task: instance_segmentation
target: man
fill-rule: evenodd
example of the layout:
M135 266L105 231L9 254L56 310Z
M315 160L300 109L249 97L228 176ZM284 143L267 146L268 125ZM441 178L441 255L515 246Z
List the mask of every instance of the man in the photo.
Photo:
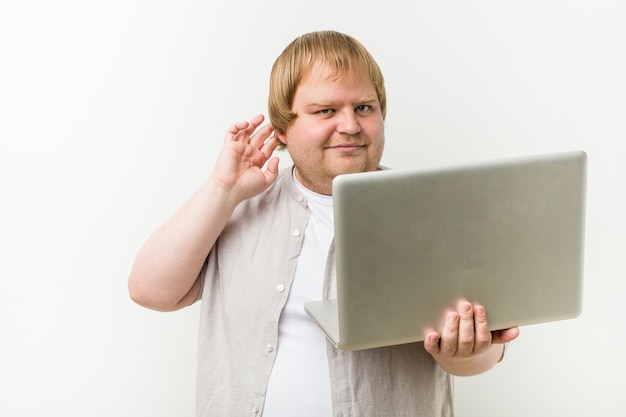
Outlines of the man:
M341 33L328 31L305 34L292 42L277 59L271 73L269 105L270 124L264 124L262 115L230 126L210 179L142 246L129 277L130 296L141 305L163 311L177 310L202 298L197 390L197 416L229 415L298 416L449 416L453 415L450 374L469 375L487 371L503 357L504 344L518 337L518 328L490 333L484 307L464 302L446 315L444 329L427 331L425 342L352 352L336 351L304 313L303 302L335 294L332 213L332 180L337 175L378 169L384 146L385 91L382 73L373 58L358 41ZM283 145L289 152L295 166L278 171L278 159L271 154Z

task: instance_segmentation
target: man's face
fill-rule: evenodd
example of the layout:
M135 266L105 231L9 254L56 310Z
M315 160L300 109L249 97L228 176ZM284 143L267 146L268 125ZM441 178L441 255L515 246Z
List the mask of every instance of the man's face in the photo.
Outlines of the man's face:
M296 177L306 187L315 192L330 195L332 191L332 181L335 176L342 174L376 170L382 157L384 145L384 122L374 86L364 76L357 80L346 77L332 77L326 67L316 64L299 85L295 94L292 109L297 116L293 123L278 138L285 144L296 167Z

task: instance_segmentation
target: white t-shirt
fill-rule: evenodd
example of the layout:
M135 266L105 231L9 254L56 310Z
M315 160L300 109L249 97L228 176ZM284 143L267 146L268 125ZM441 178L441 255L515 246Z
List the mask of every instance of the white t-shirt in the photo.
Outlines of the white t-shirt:
M332 415L330 384L325 335L307 315L304 310L303 304L308 301L321 299L326 262L331 242L334 236L332 202L332 197L314 193L295 181L300 192L305 196L311 215L305 231L301 252L289 297L280 319L277 356L270 377L262 417L281 417L286 416L315 417Z

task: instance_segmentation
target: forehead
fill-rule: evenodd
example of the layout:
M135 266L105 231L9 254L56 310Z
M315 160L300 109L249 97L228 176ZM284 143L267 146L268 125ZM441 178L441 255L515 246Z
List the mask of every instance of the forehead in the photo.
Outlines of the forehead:
M374 85L368 76L366 70L361 70L334 68L320 61L317 61L311 65L309 69L304 73L299 83L296 92L296 96L301 87L308 90L314 90L323 86L356 86L374 89Z
M306 83L313 83L327 81L340 81L350 83L359 83L365 81L371 81L368 76L368 70L364 67L349 67L347 68L332 66L320 60L315 60L303 74L300 80L299 85Z

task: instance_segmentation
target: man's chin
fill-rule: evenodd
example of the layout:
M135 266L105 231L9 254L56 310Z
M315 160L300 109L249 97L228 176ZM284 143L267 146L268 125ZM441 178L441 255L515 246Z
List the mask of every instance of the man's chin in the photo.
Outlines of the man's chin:
M370 162L362 161L352 161L354 162L341 164L335 171L336 175L348 174L364 172L373 171L377 170L378 165Z

